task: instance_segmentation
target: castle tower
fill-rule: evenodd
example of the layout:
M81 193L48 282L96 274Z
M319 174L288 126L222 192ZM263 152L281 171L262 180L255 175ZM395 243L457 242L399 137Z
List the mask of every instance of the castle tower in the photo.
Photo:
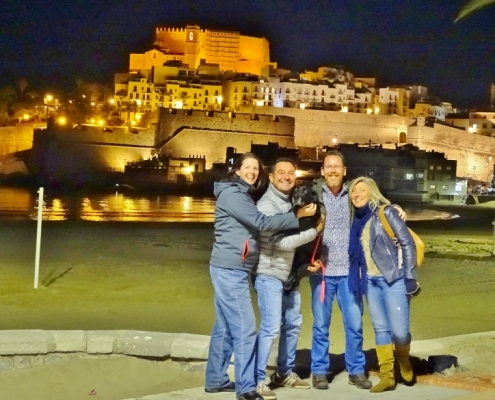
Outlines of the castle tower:
M200 35L201 31L199 26L193 25L187 25L186 30L186 40L185 47L184 62L189 65L189 68L195 68L199 65L200 55Z

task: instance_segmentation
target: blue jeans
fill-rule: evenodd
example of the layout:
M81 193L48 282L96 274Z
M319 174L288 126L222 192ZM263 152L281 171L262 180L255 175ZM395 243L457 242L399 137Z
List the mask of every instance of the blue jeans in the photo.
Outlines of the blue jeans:
M238 270L221 268L210 266L210 273L214 290L214 302L216 318L210 342L206 371L205 388L217 388L225 386L230 382L227 370L233 352L235 358L234 362L236 389L237 395L255 390L255 355L257 334L256 329L256 322L249 287L250 278L249 273Z
M320 295L322 279L321 274L310 275L310 281L312 292L313 332L311 355L312 359L311 368L312 375L323 375L328 373L330 369L329 346L329 329L331 320L333 299L336 298L343 317L345 336L345 359L346 369L350 375L364 374L365 358L363 350L363 334L362 323L363 305L362 298L358 298L348 290L348 276L334 277L325 276L325 292L324 303L320 302Z
M404 279L399 279L390 284L382 277L372 277L368 276L367 285L367 292L366 296L370 314L375 333L375 343L378 345L384 345L392 343L403 345L410 343L411 339L411 335L409 329L409 300L406 294Z
M295 289L286 295L284 294L283 283L279 279L270 276L258 275L255 282L255 286L258 296L258 302L261 319L260 330L258 336L258 347L256 371L256 383L264 382L266 377L266 368L271 348L279 333L280 333L279 345L277 363L277 372L282 376L286 375L292 372L295 366L295 361L298 338L302 323L302 315L300 314L301 296L299 290Z

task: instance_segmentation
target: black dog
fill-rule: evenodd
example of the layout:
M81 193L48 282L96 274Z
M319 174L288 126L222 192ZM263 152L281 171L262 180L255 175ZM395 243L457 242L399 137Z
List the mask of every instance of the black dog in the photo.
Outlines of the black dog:
M281 232L272 236L270 240L272 243L284 237L296 234L303 231L307 230L316 226L321 216L321 212L318 203L318 194L308 185L297 185L291 192L290 197L294 212L296 215L300 208L313 203L318 205L317 211L314 216L301 218L299 220L300 225L298 230L292 230ZM307 274L307 268L311 263L314 254L315 261L320 257L321 250L318 244L318 237L316 239L297 248L295 252L290 274L287 281L284 285L285 292L290 291L299 285L300 280Z

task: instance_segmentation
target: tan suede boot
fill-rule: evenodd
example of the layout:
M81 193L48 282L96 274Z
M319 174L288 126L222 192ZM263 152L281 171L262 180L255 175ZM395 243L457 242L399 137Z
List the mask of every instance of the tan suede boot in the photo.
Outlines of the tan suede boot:
M375 393L379 393L395 389L394 366L394 353L392 344L388 344L386 345L377 345L376 348L377 355L380 369L379 374L380 379L379 383L374 386L370 389L370 392Z
M410 349L410 344L405 345L395 345L395 355L399 365L400 369L400 373L403 379L406 384L414 384L414 376L412 367L410 361L409 357Z

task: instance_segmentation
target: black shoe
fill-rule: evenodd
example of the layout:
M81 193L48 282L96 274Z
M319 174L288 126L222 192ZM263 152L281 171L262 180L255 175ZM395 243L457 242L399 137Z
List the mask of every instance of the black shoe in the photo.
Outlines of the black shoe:
M240 395L235 398L238 400L263 400L263 397L260 395L255 391L251 391Z
M230 392L235 392L235 382L230 381L228 385L218 388L205 388L205 392L208 393Z
M313 375L312 378L312 385L313 389L325 390L328 389L329 385L328 379L327 379L326 375Z
M355 375L349 375L349 384L355 385L357 388L364 389L370 389L372 386L372 384L364 374L359 374Z

